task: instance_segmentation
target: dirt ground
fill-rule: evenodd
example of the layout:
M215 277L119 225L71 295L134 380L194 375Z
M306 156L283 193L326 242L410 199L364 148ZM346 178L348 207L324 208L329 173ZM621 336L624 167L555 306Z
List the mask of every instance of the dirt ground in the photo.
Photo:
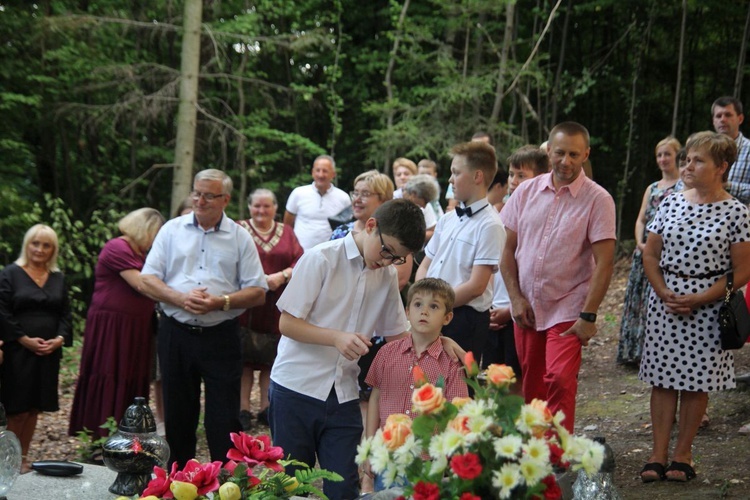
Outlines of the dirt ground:
M598 325L600 332L584 350L578 397L576 433L591 436L604 436L613 449L616 459L615 482L624 499L746 499L750 499L750 436L739 435L737 431L741 425L750 421L750 387L742 386L735 390L711 394L709 402L710 427L700 431L694 443L694 459L697 478L686 484L667 482L642 484L638 473L650 454L651 436L649 412L649 387L637 379L637 369L620 366L615 362L621 310L630 262L625 260L618 263L614 279L600 311ZM30 454L31 460L50 459L81 460L76 451L79 442L66 434L74 387L63 382L61 392L61 412L41 415ZM735 364L738 375L750 372L750 346L736 352ZM198 460L207 460L205 440L199 440ZM267 427L257 426L252 433L268 433ZM257 388L254 401L258 401Z

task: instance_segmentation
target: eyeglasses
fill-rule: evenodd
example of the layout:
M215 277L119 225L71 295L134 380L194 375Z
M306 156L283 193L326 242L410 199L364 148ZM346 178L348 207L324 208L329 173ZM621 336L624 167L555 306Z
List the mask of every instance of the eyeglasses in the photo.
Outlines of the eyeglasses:
M349 192L352 199L353 200L357 198L365 199L377 194L367 191L355 191L357 190Z
M226 196L226 194L220 194L204 193L197 191L193 191L189 194L194 201L199 201L202 196L207 202L211 202L220 197Z
M388 250L383 239L382 233L378 230L379 235L381 242L381 247L380 256L383 258L391 261L393 265L401 265L406 262L406 258L394 255L390 250Z

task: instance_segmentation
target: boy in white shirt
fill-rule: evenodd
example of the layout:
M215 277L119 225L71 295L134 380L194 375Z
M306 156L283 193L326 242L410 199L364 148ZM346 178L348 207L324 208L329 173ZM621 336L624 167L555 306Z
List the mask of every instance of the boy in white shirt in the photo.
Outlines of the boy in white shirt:
M364 429L359 406L358 358L368 351L373 333L388 337L406 333L407 323L398 288L397 274L390 264L402 264L408 255L421 249L425 233L424 218L419 207L406 200L392 200L381 205L367 222L363 231L319 245L306 252L296 265L294 276L276 305L282 312L280 322L281 338L271 376L269 418L274 444L282 447L287 455L313 466L317 459L321 467L338 473L344 477L344 482L324 482L324 492L330 499L349 499L358 497L358 472L354 457Z

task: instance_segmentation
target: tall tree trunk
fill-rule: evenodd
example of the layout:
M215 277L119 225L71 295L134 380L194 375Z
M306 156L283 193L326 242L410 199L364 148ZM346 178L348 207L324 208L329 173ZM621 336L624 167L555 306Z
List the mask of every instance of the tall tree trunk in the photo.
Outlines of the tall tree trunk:
M682 6L683 8L681 29L678 62L677 77L675 89L671 135L676 136L678 118L679 104L681 85L685 38L686 32L687 8L687 0L683 0Z
M566 10L561 37L560 47L558 60L553 89L553 94L552 111L551 115L552 119L552 124L556 124L557 120L558 102L560 98L559 92L566 52L566 46L568 31L570 15L572 8L572 0L568 0Z
M748 33L750 29L750 5L749 5L745 23L742 41L735 80L733 97L740 99L741 94L742 82L744 74L745 61L746 57Z
M393 94L392 75L395 64L402 33L402 29L409 6L411 0L405 0L404 4L401 11L396 29L393 46L390 56L387 69L385 76L385 82L387 93L387 101L389 105L386 127L388 134L392 131L394 114L394 110L390 107L393 105ZM386 149L383 172L387 175L390 173L390 167L392 152L390 144Z
M171 206L171 212L175 214L179 206L191 190L192 182L197 115L198 83L200 59L200 41L202 14L202 0L185 0L184 18L184 29L181 58L181 70L178 114L177 119L177 128Z
M637 95L637 85L642 66L643 56L647 49L650 37L650 32L656 12L655 2L653 2L649 11L649 16L646 30L642 42L638 45L636 59L633 70L631 89L628 128L628 136L625 151L624 169L621 177L617 184L616 197L616 203L617 211L616 218L617 222L616 233L617 241L621 243L622 219L622 215L625 197L629 190L630 180L633 175L635 170L630 168L631 152L633 146L636 123Z
M500 58L496 88L496 94L494 103L490 118L490 123L494 125L498 120L502 106L505 82L505 75L507 71L507 66L508 56L513 39L515 12L515 2L509 2L506 4L504 38Z

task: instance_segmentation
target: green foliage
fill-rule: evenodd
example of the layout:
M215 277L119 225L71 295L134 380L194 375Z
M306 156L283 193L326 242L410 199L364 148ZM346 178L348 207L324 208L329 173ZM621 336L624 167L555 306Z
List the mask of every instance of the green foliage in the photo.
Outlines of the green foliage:
M83 431L78 431L75 436L78 442L76 450L79 460L85 463L99 463L102 448L108 438L116 432L118 428L118 424L114 417L111 416L99 427L108 431L106 436L93 439L93 431L84 427Z

